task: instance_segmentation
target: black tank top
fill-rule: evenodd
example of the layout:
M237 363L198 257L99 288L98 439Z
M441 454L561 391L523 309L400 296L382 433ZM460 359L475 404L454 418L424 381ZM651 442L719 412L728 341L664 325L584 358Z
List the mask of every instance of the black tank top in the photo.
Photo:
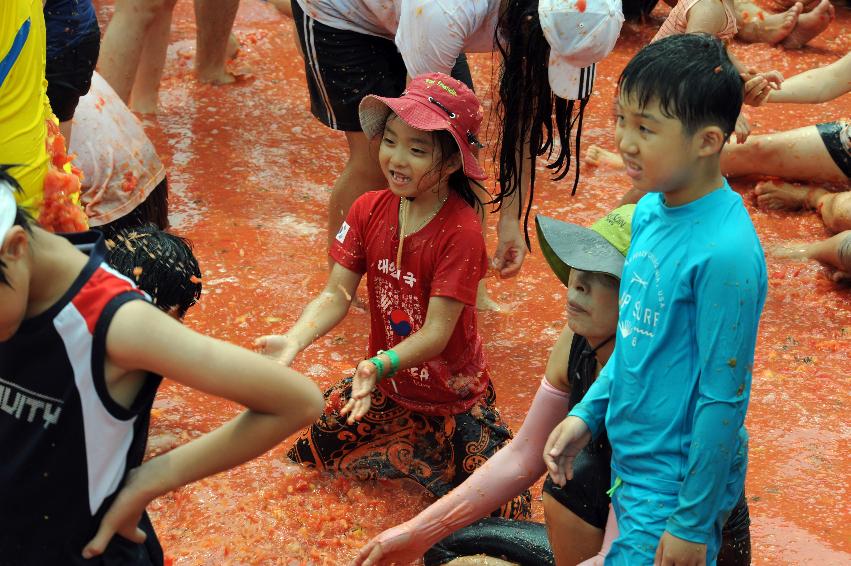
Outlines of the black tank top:
M45 312L24 321L12 339L0 344L0 446L4 452L0 462L0 565L149 564L156 561L156 539L139 546L116 536L102 558L85 562L80 555L84 546L94 535L103 515L126 480L128 471L141 464L144 455L151 408L160 377L150 375L130 410L120 406L108 395L104 373L107 330L116 311L129 301L145 298L132 282L103 264L104 248L96 232L69 237L80 249L90 252L90 259L67 293Z
M571 389L569 402L570 410L583 399L596 378L597 360L592 348L585 337L574 335L571 345L568 363L568 378ZM611 458L611 449L604 426L600 435L593 441L586 446L585 450L591 454L601 454Z

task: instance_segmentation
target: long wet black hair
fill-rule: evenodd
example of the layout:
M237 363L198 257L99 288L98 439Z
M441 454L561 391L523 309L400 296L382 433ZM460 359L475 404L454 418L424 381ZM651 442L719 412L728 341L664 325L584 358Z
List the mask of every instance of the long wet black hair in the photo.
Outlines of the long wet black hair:
M538 16L538 0L505 0L506 6L500 15L495 34L495 43L502 56L500 72L498 113L500 118L499 135L498 177L499 191L493 200L498 209L516 196L522 199L521 183L526 167L530 167L530 187L524 218L524 234L529 248L528 223L534 195L535 173L535 158L544 154L549 162L546 167L553 172L553 180L562 180L570 170L571 158L575 156L575 175L571 195L575 195L579 180L580 139L584 112L589 97L576 101L563 99L554 95L550 87L548 69L550 47L543 33ZM528 138L532 157L531 163L517 159L517 153ZM571 134L575 125L576 129L574 153L571 152Z

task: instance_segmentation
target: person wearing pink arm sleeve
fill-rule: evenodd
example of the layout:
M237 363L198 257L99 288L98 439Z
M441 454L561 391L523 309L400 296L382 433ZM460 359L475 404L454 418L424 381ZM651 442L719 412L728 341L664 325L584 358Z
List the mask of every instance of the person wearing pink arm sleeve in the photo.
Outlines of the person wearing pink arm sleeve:
M545 506L549 533L559 532L551 551L540 526L533 523L489 519L468 529L463 529L531 486L545 471L542 453L547 436L572 406L580 400L612 352L616 327L618 278L623 265L624 253L618 249L628 246L630 217L633 206L629 205L611 213L595 225L605 236L593 230L543 217L537 218L538 232L544 254L559 277L568 287L568 322L552 350L543 379L523 424L511 443L498 452L461 485L410 520L378 535L363 548L352 564L367 565L411 562L426 553L426 564L443 563L459 555L458 548L475 548L469 555L490 548L490 553L521 563L574 564L594 556L601 547L607 502L603 504L602 523L594 527L579 510L582 504L566 505L546 493ZM577 491L593 484L602 490L598 495L604 499L609 477L609 451L600 450L602 457L590 456L588 460L600 460L602 465L586 467L595 476L602 476L602 482L591 478L576 478ZM461 538L453 542L445 541L430 551L432 546L459 529ZM599 250L600 240L610 249L592 256L588 251ZM462 539L465 532L479 538L468 545ZM618 247L606 238L619 242Z
M546 471L541 455L546 438L561 415L582 399L614 350L619 279L630 238L630 222L634 204L616 209L588 229L540 216L535 220L543 254L556 275L567 287L567 324L552 350L542 382L525 419L514 440L494 455L465 482L412 519L377 535L364 546L351 565L407 564L424 555L425 566L466 564L464 555L483 554L509 561L498 564L548 564L602 566L609 547L618 534L616 522L606 492L609 488L611 448L603 433L576 457L573 479L561 488L547 478L543 497L546 526L526 521L513 521L491 517L476 522L495 508L530 486ZM745 566L750 563L749 521L746 504L739 506L725 528L724 550L729 558L726 566Z

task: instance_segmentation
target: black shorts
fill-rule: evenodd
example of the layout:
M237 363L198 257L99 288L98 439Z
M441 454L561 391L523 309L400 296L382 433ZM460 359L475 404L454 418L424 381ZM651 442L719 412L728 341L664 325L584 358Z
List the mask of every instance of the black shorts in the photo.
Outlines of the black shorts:
M586 448L577 455L573 465L574 474L573 479L569 481L562 487L554 484L548 474L542 490L587 523L599 529L604 529L607 521L610 499L607 493L611 486L611 472L609 454L606 450L601 453L589 453Z
M99 55L100 39L100 32L97 27L75 46L66 49L55 57L47 59L45 74L48 83L47 94L53 111L61 123L72 119L80 98L88 93L91 83L91 79Z
M298 2L292 2L293 16L302 50L311 102L311 112L323 123L333 129L344 131L361 131L357 107L364 96L372 94L387 97L398 97L406 86L407 71L402 58L393 41L372 35L334 28L321 23L305 14ZM473 88L471 75L465 55L461 53L452 71L452 76Z
M816 126L821 137L830 155L836 164L847 177L851 178L851 125L844 121L837 121L833 122L820 124Z

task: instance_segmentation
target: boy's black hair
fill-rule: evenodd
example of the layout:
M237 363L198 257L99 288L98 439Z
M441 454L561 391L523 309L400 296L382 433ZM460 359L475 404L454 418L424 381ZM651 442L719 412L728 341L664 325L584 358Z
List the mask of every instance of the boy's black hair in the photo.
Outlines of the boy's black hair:
M22 188L17 180L9 173L9 169L18 165L0 164L0 190L8 190L1 184L6 183L16 192L21 192ZM33 220L32 216L25 210L18 205L13 225L20 226L28 233L32 234L31 223ZM0 284L9 285L5 272L6 265L0 258Z
M714 36L701 33L689 33L666 37L641 49L627 65L619 77L618 86L620 95L637 102L641 109L653 100L658 100L662 112L666 117L681 120L686 134L692 134L702 127L715 124L728 136L733 133L743 100L743 81L727 54L724 44Z
M156 306L166 313L175 308L179 318L183 318L189 308L195 304L202 294L201 272L197 261L192 252L192 246L188 240L161 230L151 224L138 227L127 227L117 232L112 238L107 240L108 253L106 257L107 263L122 274L134 280L139 288L148 294Z
M530 186L524 218L524 234L529 248L528 223L534 195L535 173L535 157L545 155L549 159L556 156L546 167L553 171L553 180L560 180L568 174L571 164L571 158L575 156L575 175L571 195L575 194L579 180L580 140L584 111L590 97L576 101L563 99L553 94L549 81L549 64L550 46L543 33L538 16L538 0L509 0L496 25L495 42L502 57L499 88L499 165L498 174L499 192L493 201L500 207L507 200L520 196L521 181L528 167L530 171ZM516 152L528 138L533 162L518 163ZM573 140L575 153L570 153ZM575 139L572 133L575 124L576 128Z

